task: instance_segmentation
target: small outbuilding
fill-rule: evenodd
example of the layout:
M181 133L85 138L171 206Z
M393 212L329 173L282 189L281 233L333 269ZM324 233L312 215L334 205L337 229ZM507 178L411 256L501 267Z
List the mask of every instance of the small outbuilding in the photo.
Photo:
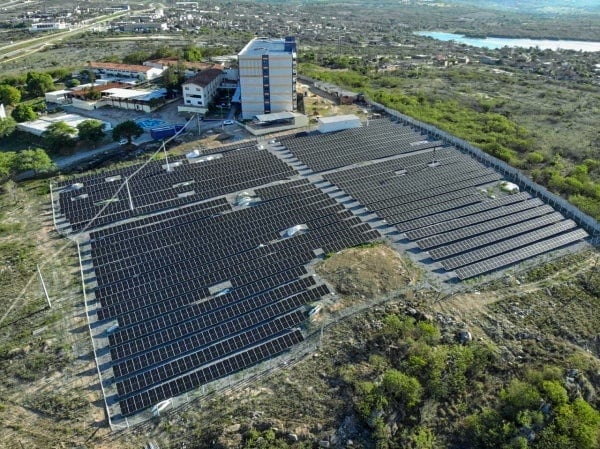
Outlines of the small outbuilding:
M362 126L362 122L358 116L349 114L351 115L342 115L326 117L322 117L318 119L318 131L322 133L334 132L347 129L358 128Z

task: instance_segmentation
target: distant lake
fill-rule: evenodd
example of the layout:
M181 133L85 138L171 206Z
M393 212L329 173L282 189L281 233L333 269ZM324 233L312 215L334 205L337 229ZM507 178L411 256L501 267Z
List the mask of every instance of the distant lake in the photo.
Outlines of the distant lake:
M491 37L483 38L467 37L463 35L451 33L421 31L414 34L429 37L439 40L446 41L453 41L477 47L492 49L498 49L505 46L512 47L521 47L525 48L534 47L538 47L541 49L549 49L554 50L561 49L591 52L600 52L600 42L586 41L562 40L533 39L519 38L507 38Z

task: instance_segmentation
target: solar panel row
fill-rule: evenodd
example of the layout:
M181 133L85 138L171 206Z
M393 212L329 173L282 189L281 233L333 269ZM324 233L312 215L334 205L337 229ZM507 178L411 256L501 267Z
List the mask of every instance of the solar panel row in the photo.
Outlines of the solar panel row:
M482 187L491 185L502 178L499 174L451 148L436 149L414 153L399 148L400 157L335 171L324 175L325 180L337 186L406 236L424 249L433 248L429 255L434 259L445 259L440 263L447 270L491 258L519 247L546 240L555 235L567 232L576 226L550 207L526 193L503 195L495 200L482 193ZM354 150L354 140L360 141L361 136L369 136L371 143L363 157L368 159L373 145L381 145L383 137L372 135L370 131L352 131L340 131L326 138L318 136L298 136L281 140L282 144L303 162L316 171L336 167L342 162L346 165L357 162ZM376 128L378 132L392 125L381 123ZM348 158L343 149L346 144L351 147ZM312 159L318 156L323 160L318 162Z
M121 405L136 403L150 391L167 388L175 377L198 371L205 365L211 366L263 340L279 341L277 334L301 323L304 316L298 308L329 293L325 285L316 286L313 277L300 277L306 274L305 265L315 258L314 250L333 251L378 238L379 234L332 199L303 179L252 189L261 201L248 208L226 210L225 214L206 214L209 208L192 205L186 215L175 211L138 220L139 226L125 223L93 233L91 255L98 284L94 293L101 306L97 311L98 321L117 320L118 327L108 335L113 374L117 379L117 393ZM308 225L306 232L289 236L283 231L301 223ZM225 207L225 203L210 203L212 207Z
M232 329L225 338L220 338L208 346L198 348L197 342L189 340L180 342L188 354L184 355L167 363L163 361L170 359L171 355L164 348L160 348L137 359L132 361L131 371L140 373L116 382L116 386L119 397L126 397L146 388L187 372L216 360L230 355L256 343L269 339L285 330L295 327L303 321L305 317L301 311L296 311L272 320L248 330L238 333ZM188 342L190 346L185 346Z
M425 149L443 145L438 141L429 141L426 137L409 127L392 123L388 121L370 121L369 126L323 135L309 135L284 137L279 140L291 153L311 169L317 172L345 166L362 161L381 158L399 154L416 152Z
M459 279L467 279L496 269L500 267L507 266L550 251L572 244L588 237L588 235L583 229L577 229L568 233L526 246L516 250L462 267L457 269L456 273Z
M156 404L164 400L178 395L204 384L246 368L280 353L288 349L303 340L302 333L298 330L293 330L279 337L261 344L205 367L203 367L192 373L179 377L120 401L121 413L125 416L131 415L138 411Z
M314 260L316 249L328 253L379 238L380 234L305 179L293 179L294 170L261 146L254 143L224 147L209 158L173 158L174 170L167 173L159 162L82 178L82 185L59 191L60 209L75 231L88 225L102 207L107 206L91 226L113 224L90 234L91 258L97 283L95 294L99 324L110 328L108 347L121 413L126 416L278 354L304 339L300 327L305 318L306 305L319 300L330 291L307 274L306 265ZM325 181L336 185L422 247L462 280L583 239L587 235L550 207L524 193L493 199L482 193L482 188L498 181L501 176L476 161L409 128L384 120L377 120L364 127L325 135L298 134L271 145L283 159L295 157L316 172L346 167L323 175ZM220 196L244 191L255 200L247 207L236 201L236 195ZM117 194L118 201L109 202L125 178L140 169ZM136 209L130 211L128 187Z
M74 232L90 225L94 227L112 222L174 207L286 178L295 174L291 168L265 150L259 150L253 147L240 151L225 152L226 157L217 158L205 162L192 164L185 161L180 161L181 165L174 167L172 171L166 171L156 164L150 164L125 182L126 176L107 183L107 175L99 175L89 179L78 189L67 189L59 192L60 212L65 215Z

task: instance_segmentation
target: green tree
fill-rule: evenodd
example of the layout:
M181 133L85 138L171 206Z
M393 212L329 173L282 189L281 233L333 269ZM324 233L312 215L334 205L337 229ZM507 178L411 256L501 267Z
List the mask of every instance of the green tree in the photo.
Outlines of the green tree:
M80 72L80 76L87 82L94 84L94 83L96 79L96 75L94 70L90 68L91 69L85 69Z
M88 119L78 124L77 127L79 140L90 142L97 142L101 140L105 135L104 128L104 124L100 121L92 119Z
M11 114L12 117L15 121L20 123L23 122L34 120L38 117L36 113L31 106L27 104L21 103L16 106L13 110Z
M496 449L501 448L506 441L513 435L516 429L513 425L504 421L501 416L496 410L489 408L484 408L482 411L466 417L464 427L464 436L467 447L486 449Z
M5 180L12 175L14 169L16 153L14 152L0 152L0 180Z
M26 80L27 89L30 96L37 97L43 96L45 93L54 89L54 83L52 78L49 74L45 73L37 72L28 72Z
M14 167L17 172L22 172L32 170L37 173L51 170L54 166L54 164L48 155L45 150L39 148L33 149L23 150L17 153L14 162Z
M0 152L0 181L6 181L21 172L32 170L36 172L43 172L48 171L54 168L54 164L43 149L31 149L18 152Z
M544 380L542 383L542 390L545 394L545 396L554 406L565 404L568 402L568 395L566 389L557 381L552 381Z
M92 87L91 87L85 91L84 97L86 100L93 101L99 100L102 96L100 91L97 90Z
M419 403L423 394L423 389L419 381L414 377L405 374L394 369L390 369L383 375L382 386L384 391L396 401L408 407L413 407Z
M597 449L600 445L600 413L592 407L583 399L577 398L570 404L563 404L557 407L554 412L553 421L540 433L539 437L536 441L535 447L542 449L555 449L569 448L586 449Z
M149 59L150 59L150 54L147 52L143 50L139 50L137 51L129 54L123 57L123 58L122 62L126 64L134 64L138 65Z
M515 379L510 382L507 388L500 393L500 397L504 404L503 414L507 417L511 417L516 416L519 411L529 409L537 409L541 406L542 398L536 387L527 382Z
M122 138L126 138L130 145L133 137L138 137L143 134L143 130L135 121L129 120L121 123L115 126L113 130L113 140L116 141Z
M8 117L4 119L0 119L0 138L6 137L13 133L16 128L16 122L12 117Z
M176 51L174 48L167 45L162 45L158 47L149 55L148 59L158 59L172 57L176 56Z
M168 94L178 91L184 79L184 72L179 73L176 68L172 67L168 67L162 74L162 82L163 86L167 89Z
M63 67L58 67L60 68L56 68L49 71L49 75L53 77L55 79L59 81L64 81L70 78L72 72L69 68Z
M6 84L2 84L0 87L0 103L2 103L6 106L7 105L13 105L18 103L21 99L21 92L16 88L10 85Z
M81 84L80 80L76 78L72 78L66 82L66 86L69 87L76 87L80 85Z
M183 58L187 61L193 62L201 60L203 55L202 53L202 49L193 45L188 45L190 46L185 47L183 51Z
M42 136L51 150L63 153L72 149L76 144L76 139L77 129L62 121L53 123L43 132Z

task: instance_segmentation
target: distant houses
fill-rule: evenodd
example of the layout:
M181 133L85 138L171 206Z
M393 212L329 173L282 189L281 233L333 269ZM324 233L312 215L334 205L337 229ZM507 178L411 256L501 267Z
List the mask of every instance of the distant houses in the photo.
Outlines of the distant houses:
M62 30L66 30L71 28L70 24L63 22L38 22L36 23L32 23L30 27L29 26L29 31L34 32L43 31Z

